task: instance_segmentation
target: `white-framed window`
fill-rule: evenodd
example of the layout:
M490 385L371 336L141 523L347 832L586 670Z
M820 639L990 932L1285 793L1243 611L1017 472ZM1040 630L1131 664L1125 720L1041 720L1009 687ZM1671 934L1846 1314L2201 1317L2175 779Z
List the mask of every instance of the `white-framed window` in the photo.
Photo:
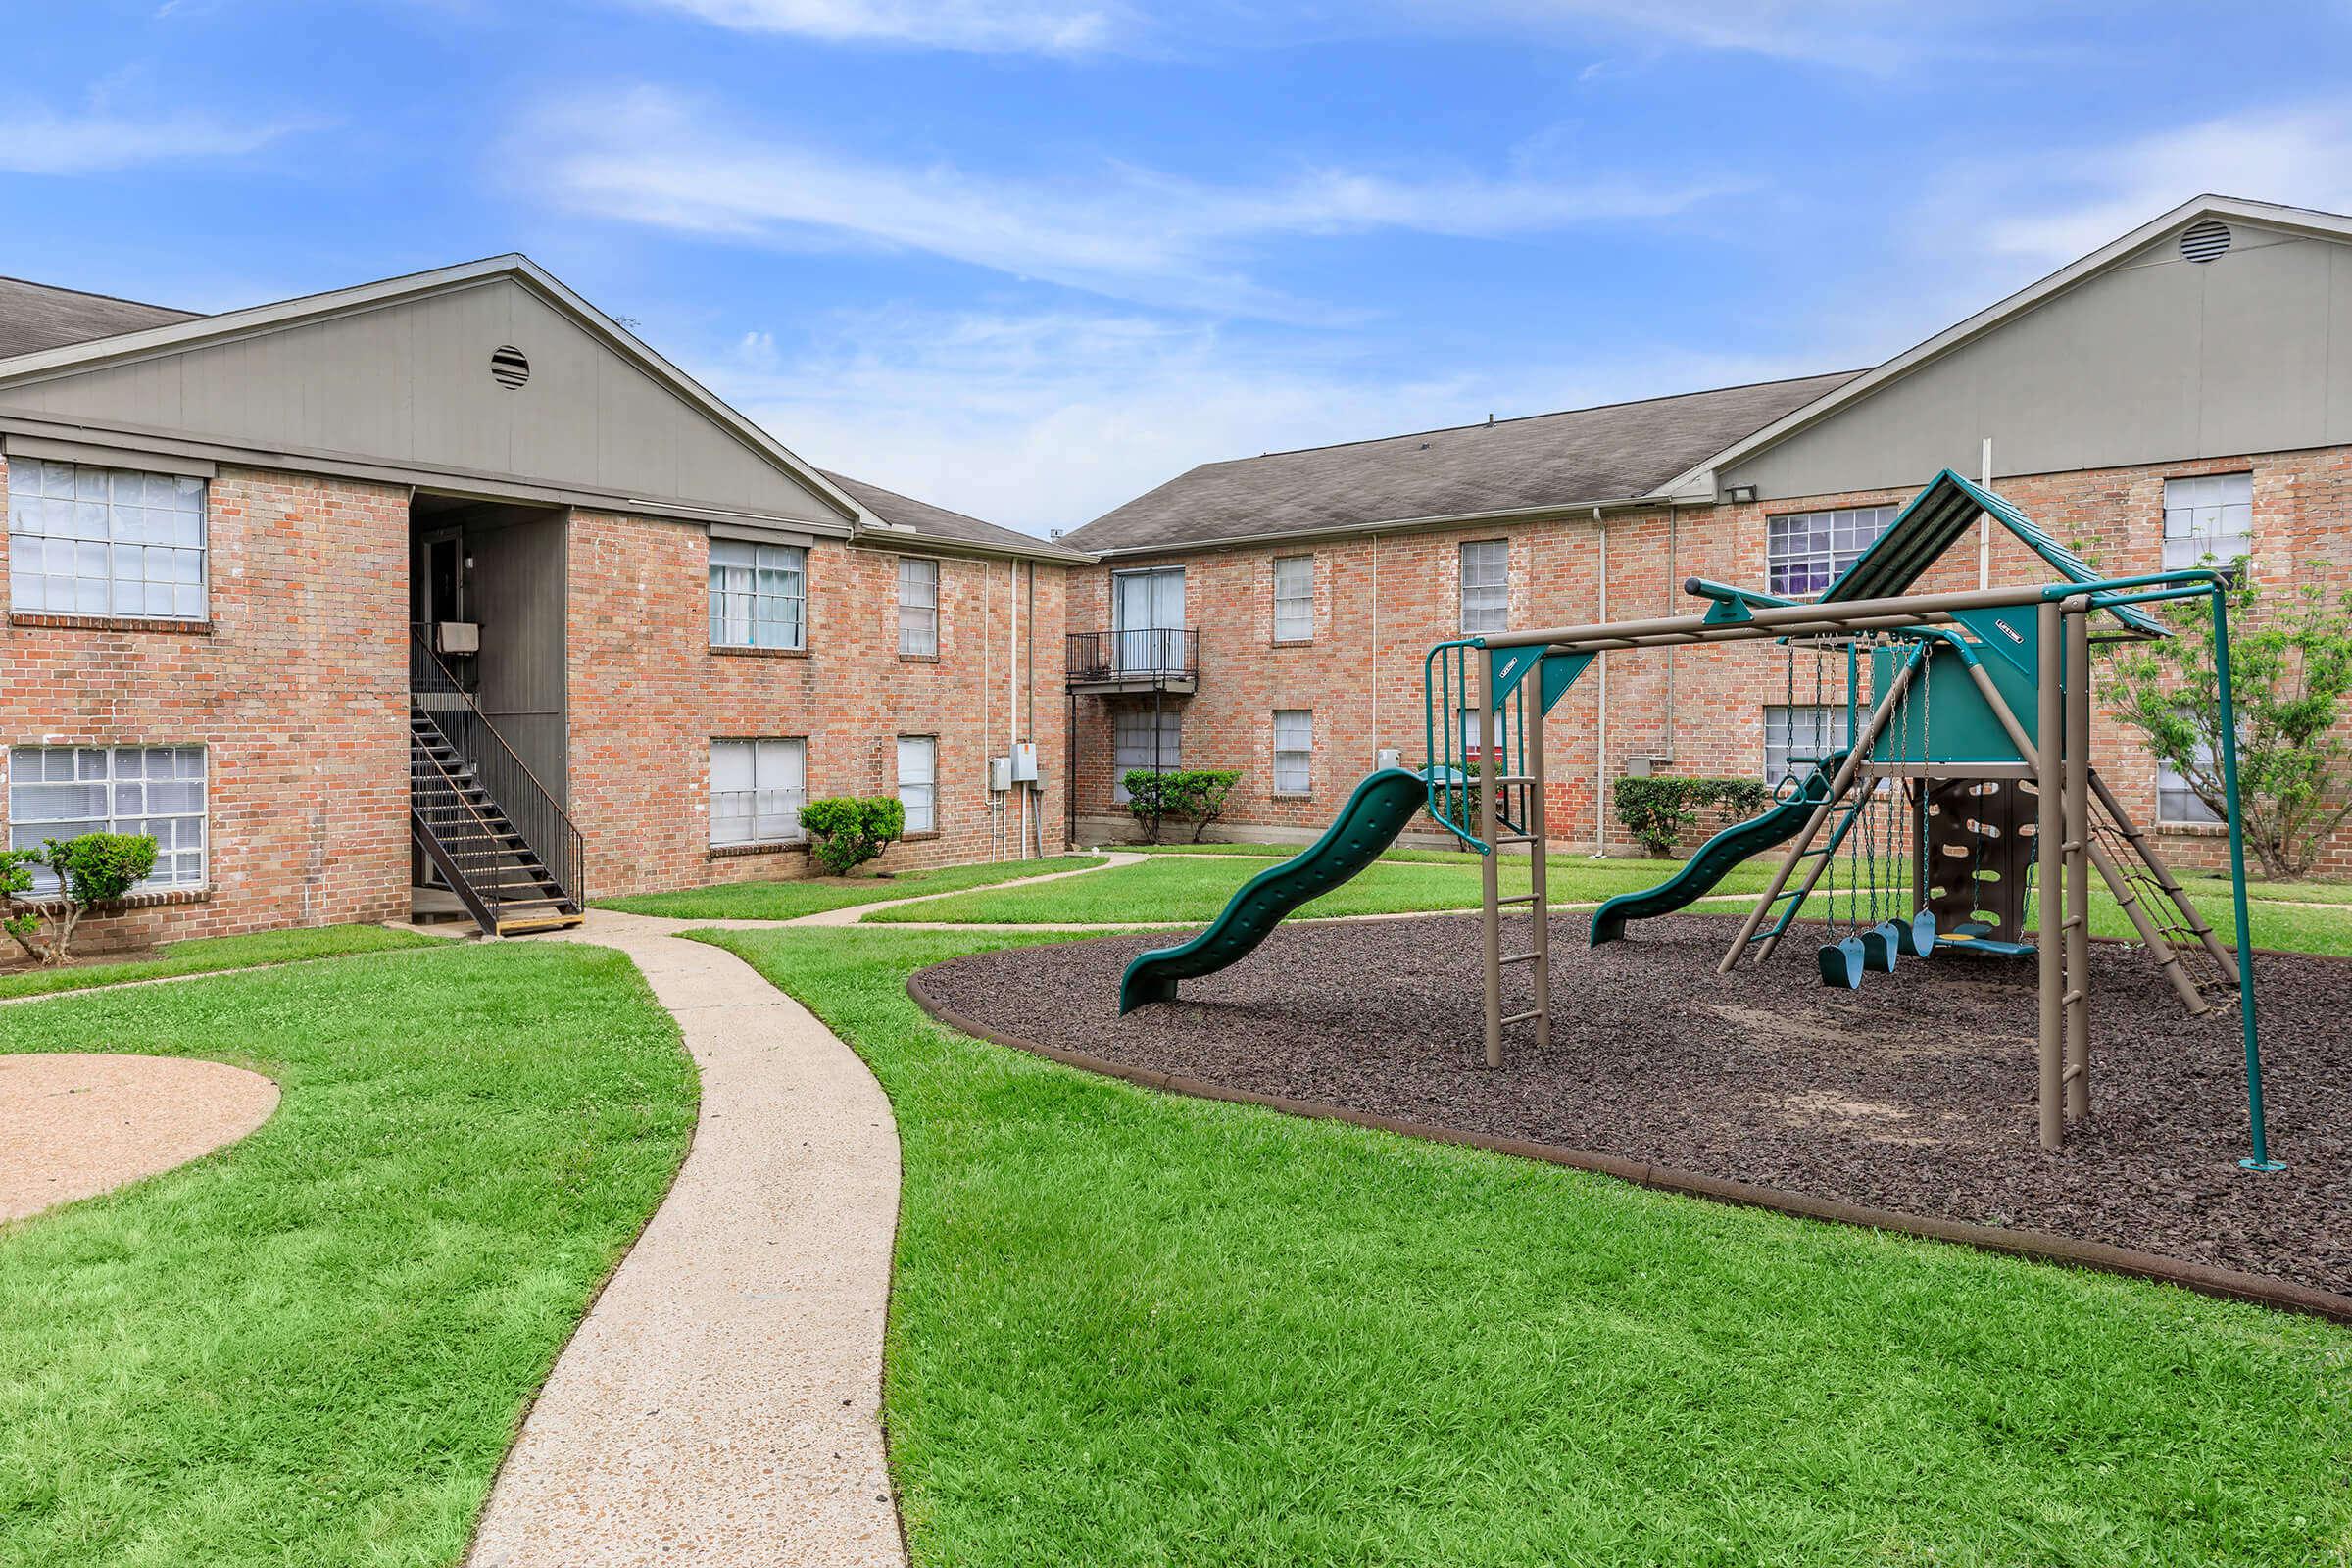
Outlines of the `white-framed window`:
M1763 774L1766 784L1776 785L1793 772L1800 779L1817 764L1805 759L1821 759L1849 746L1849 714L1844 704L1826 705L1767 705L1764 710L1764 748Z
M1313 556L1304 555L1276 558L1272 563L1273 621L1273 640L1287 642L1311 640L1313 633Z
M2169 825L2221 824L2226 819L2198 795L2187 777L2160 759L2157 763L2157 821ZM2210 772L2213 767L2212 747L2200 742L2194 749L2193 765Z
M1142 674L1192 669L1194 652L1186 623L1186 580L1183 566L1116 572L1113 576L1113 618L1114 667L1117 672Z
M905 810L905 831L910 834L936 832L936 738L928 736L900 736L897 741L897 766L898 796Z
M929 658L938 656L940 563L932 558L901 557L898 564L899 651L902 656Z
M206 616L206 484L202 479L20 457L8 466L11 607L22 612L203 621Z
M1465 541L1460 547L1460 585L1461 630L1465 635L1507 630L1508 612L1508 540Z
M710 756L710 830L712 847L798 842L804 837L799 812L807 801L807 741L801 738L712 739Z
M158 843L157 860L140 890L200 888L206 881L206 751L201 745L176 746L63 747L19 746L9 752L9 844L14 849L34 849L48 839L65 840L95 832L147 835ZM55 892L58 879L46 870L34 870L36 891Z
M1311 791L1312 736L1312 710L1279 710L1273 711L1273 792L1279 794L1305 794Z
M2203 565L2208 558L2225 567L2238 557L2252 554L2251 471L2165 480L2162 566L2167 571Z
M1821 593L1886 530L1898 512L1893 506L1876 506L1779 515L1767 518L1768 590L1777 595L1800 597Z
M710 546L710 640L712 646L801 649L806 646L807 551L801 547L713 538Z
M1124 780L1129 771L1145 769L1165 773L1181 769L1181 712L1167 709L1155 713L1149 707L1119 711L1114 721L1113 801L1124 806L1131 797Z

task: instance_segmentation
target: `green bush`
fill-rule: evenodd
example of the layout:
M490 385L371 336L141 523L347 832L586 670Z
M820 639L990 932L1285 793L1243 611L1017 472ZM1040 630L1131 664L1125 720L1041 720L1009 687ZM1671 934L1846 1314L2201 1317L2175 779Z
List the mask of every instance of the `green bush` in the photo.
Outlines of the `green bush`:
M47 840L38 851L0 851L0 927L30 956L47 963L62 963L69 956L72 937L81 918L95 907L121 901L152 872L159 849L154 839L144 835L91 833L64 841ZM59 877L64 909L54 916L55 935L45 947L35 939L43 901L30 896L34 865L46 866Z
M1195 823L1191 842L1201 842L1207 827L1220 817L1229 797L1242 774L1238 769L1193 769L1169 770L1134 769L1124 775L1123 782L1130 795L1128 809L1146 829L1151 842L1157 842L1162 821L1171 818Z
M890 844L903 836L905 829L904 806L895 796L832 797L808 802L801 810L800 821L811 839L811 853L818 865L832 875L847 876L860 865L879 857Z
M1697 822L1700 808L1714 806L1735 818L1759 814L1771 797L1763 783L1747 778L1664 775L1620 777L1613 788L1617 818L1652 856L1667 856Z

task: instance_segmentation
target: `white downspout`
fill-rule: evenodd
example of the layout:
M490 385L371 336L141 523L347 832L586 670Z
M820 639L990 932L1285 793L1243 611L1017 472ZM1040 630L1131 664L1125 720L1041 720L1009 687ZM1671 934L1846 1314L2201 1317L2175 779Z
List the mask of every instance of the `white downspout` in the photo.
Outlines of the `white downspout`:
M1608 754L1608 684L1606 655L1604 651L1596 655L1597 694L1595 803L1595 840L1592 856L1596 858L1605 857L1605 805ZM1598 598L1596 621L1604 624L1608 621L1609 557L1606 521L1601 508L1594 506L1592 513L1598 531Z
M1008 768L1018 742L1020 619L1018 560L1009 560L1008 567L1007 749ZM1022 804L1023 792L1018 782L1008 780L1012 792L1006 804L1019 813L1010 825L1012 831L1023 836L1007 858L1022 858L1025 855L1025 808Z

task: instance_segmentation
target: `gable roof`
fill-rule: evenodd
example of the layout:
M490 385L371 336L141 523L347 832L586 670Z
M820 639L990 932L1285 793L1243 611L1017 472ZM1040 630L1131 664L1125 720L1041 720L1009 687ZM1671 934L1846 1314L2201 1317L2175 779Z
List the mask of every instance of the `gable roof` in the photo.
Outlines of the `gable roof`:
M1698 492L1712 499L1714 474L1821 421L1928 364L1986 334L2056 296L2119 266L2146 247L2204 219L2235 219L2313 237L2352 240L2352 216L2207 193L2192 199L1901 353L1776 417L1690 466L1656 488L1660 499Z
M2102 580L2102 574L2036 525L2011 502L1946 468L1906 505L1889 526L1819 596L1822 604L1896 597L1902 594L1974 525L1981 514L1988 514L2049 564L2060 579L2086 584ZM2132 631L2149 636L2170 635L2162 624L2136 606L2110 606L2107 611Z
M1636 499L1724 445L1842 384L1856 372L1846 371L1556 413L1203 465L1068 534L1065 543L1097 553L1130 553L1478 517L1515 512L1576 509Z
M144 328L196 318L192 313L10 277L0 277L0 359Z
M883 523L890 525L888 541L917 546L925 539L978 547L989 552L1075 564L1091 560L1084 553L904 495L831 470L822 470L828 479L857 500ZM886 542L879 534L874 542ZM906 539L900 529L914 537Z

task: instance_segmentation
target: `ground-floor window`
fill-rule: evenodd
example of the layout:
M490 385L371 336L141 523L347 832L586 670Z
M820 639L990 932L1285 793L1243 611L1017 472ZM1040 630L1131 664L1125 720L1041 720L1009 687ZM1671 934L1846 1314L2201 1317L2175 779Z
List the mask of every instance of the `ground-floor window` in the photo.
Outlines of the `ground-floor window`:
M1141 709L1119 712L1114 719L1113 801L1124 806L1131 797L1124 783L1127 772L1142 769L1169 772L1181 769L1181 712L1175 710Z
M1800 777L1815 765L1809 759L1821 759L1849 745L1849 712L1843 704L1827 705L1768 705L1764 710L1764 780L1773 786L1792 774Z
M2187 825L2222 823L2224 819L2197 793L2186 776L2160 760L2157 765L2157 820L2165 824ZM2194 764L2201 770L2210 772L2212 765L2211 747L2199 742L2195 750Z
M800 738L763 738L760 739L714 739L710 744L710 843L715 847L797 842L803 837L799 814L807 800L807 741Z
M905 831L910 834L937 831L935 797L937 738L901 736L897 742L898 794L905 812Z
M95 747L14 747L9 754L9 844L14 849L33 849L50 839L63 840L97 832L144 835L155 839L159 851L153 871L140 886L142 890L201 888L206 880L206 751L201 745ZM36 890L54 891L58 880L48 871L35 871Z
M1274 710L1273 719L1274 738L1273 792L1280 794L1306 794L1311 789L1312 712L1306 710Z

